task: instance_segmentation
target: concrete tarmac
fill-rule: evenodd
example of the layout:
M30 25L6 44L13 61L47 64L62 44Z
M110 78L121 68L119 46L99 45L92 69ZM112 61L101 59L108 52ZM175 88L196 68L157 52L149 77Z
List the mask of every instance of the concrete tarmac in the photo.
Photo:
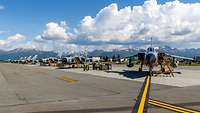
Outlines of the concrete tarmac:
M4 63L0 63L0 113L130 113L133 106L137 97L142 86L143 82L139 81L135 81L123 79L118 79L98 76L94 76L90 74L82 73L70 72L52 68L45 68L34 66L30 66L15 64ZM195 86L181 87L165 85L157 84L152 83L151 86L150 97L155 99L176 104L190 108L200 110L200 86L196 85ZM148 110L151 113L172 113L174 112L163 109L150 106ZM71 83L72 79L76 82ZM59 79L60 77L65 79Z

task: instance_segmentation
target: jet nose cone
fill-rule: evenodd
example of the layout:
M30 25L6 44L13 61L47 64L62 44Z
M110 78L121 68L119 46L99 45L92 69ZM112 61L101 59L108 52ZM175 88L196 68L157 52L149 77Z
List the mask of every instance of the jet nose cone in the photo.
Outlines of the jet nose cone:
M153 54L147 54L146 59L146 64L150 66L153 66L155 64L156 60L156 56Z

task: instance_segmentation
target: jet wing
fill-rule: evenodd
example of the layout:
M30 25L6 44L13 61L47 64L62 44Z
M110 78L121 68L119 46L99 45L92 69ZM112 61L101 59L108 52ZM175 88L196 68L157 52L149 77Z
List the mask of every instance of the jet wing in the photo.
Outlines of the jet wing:
M124 57L132 60L138 60L138 54L135 54L135 55Z
M194 58L187 57L175 55L165 54L168 56L174 58L187 60L194 60Z

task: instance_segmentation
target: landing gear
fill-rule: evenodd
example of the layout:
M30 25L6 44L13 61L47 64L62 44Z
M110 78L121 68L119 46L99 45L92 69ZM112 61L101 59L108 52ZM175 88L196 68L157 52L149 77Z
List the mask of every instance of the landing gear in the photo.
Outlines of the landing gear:
M149 67L149 75L152 76L153 76L153 68L151 67Z
M139 68L139 72L143 71L142 70L142 68Z
M165 72L165 68L161 68L161 71L164 72Z
M130 63L126 66L129 67L133 67L135 65L132 63Z
M165 69L161 63L159 64L160 66L162 74L164 71L165 73Z
M143 67L143 63L141 63L141 65L139 69L139 72L141 72Z
M89 71L89 65L88 64L84 64L83 71Z
M153 76L153 71L149 71L149 75L152 76Z

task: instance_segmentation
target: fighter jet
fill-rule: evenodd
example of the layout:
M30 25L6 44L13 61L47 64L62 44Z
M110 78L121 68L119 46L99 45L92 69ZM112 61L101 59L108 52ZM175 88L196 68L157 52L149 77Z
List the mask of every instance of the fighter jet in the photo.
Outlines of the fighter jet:
M48 66L49 65L48 58L42 58L41 60L40 58L38 62L40 63L40 66Z
M27 57L21 57L20 60L21 58L20 62L21 64L25 64L27 59Z
M50 57L49 56L48 61L49 66L56 66L59 59L55 57Z
M32 64L36 64L38 62L37 59L38 55L36 55L32 57Z
M140 64L139 71L142 71L143 70L143 66L145 65L149 68L149 72L152 76L153 72L153 68L159 65L160 65L161 71L162 73L166 73L166 68L167 68L169 73L173 75L171 76L174 76L172 70L173 72L171 61L172 58L174 63L175 61L175 59L182 59L189 60L191 61L195 59L191 58L185 57L175 55L171 55L163 52L159 52L155 50L155 49L152 45L152 37L151 40L151 46L144 52L140 52L137 54L132 56L132 58L130 56L129 61L129 62L127 66L129 67L133 67L135 65L133 64L131 59L134 57L137 57L138 61L139 59Z
M32 56L29 56L29 58L28 56L26 60L29 61L30 61Z
M84 64L85 59L83 58L85 57L79 56L74 56L72 57L66 57L62 58L62 61L63 65L69 65L71 67L78 67L76 68L81 67L80 65Z

